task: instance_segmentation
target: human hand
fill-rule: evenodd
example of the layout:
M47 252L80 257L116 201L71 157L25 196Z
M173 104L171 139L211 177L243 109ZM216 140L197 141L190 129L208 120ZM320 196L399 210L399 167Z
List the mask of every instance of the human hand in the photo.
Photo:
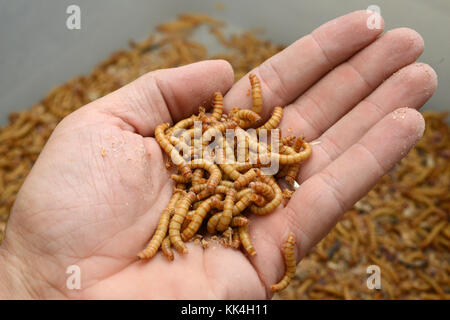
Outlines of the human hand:
M225 61L206 61L179 68L154 71L69 115L56 128L22 187L16 200L1 249L0 296L40 298L123 298L130 299L211 298L254 299L271 297L270 286L282 277L285 267L281 249L289 231L295 232L297 242L297 262L333 227L343 213L368 191L384 174L408 152L421 136L424 128L423 117L416 111L433 95L437 82L435 72L425 64L412 64L423 51L423 42L418 34L408 29L395 29L378 38L382 30L369 30L366 25L369 14L361 10L333 20L298 41L253 71L261 80L263 96L263 115L266 119L275 105L285 106L281 128L286 135L302 135L309 141L316 141L311 158L303 164L298 180L302 183L287 205L264 217L251 217L250 232L258 256L248 257L240 251L212 244L207 250L188 242L188 255L178 255L171 263L159 253L149 261L138 261L136 255L147 243L172 193L173 186L165 166L162 151L152 136L157 125L163 122L175 122L197 111L198 106L211 100L214 91L226 92L224 106L250 107L252 99L246 95L249 80L245 77L233 86L233 71ZM81 290L68 290L66 268L76 264L81 270Z

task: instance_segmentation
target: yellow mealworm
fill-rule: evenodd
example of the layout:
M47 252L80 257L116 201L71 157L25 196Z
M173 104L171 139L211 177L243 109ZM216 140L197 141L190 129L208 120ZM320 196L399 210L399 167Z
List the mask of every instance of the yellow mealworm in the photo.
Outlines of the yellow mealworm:
M239 237L242 244L244 248L251 256L255 256L256 254L256 252L251 241L247 226L242 226L244 227L239 227Z
M222 212L218 212L220 213L217 213L211 217L210 218L207 223L207 231L211 234L215 234L216 228L217 225L222 215Z
M178 183L188 183L191 179L185 177L181 175L173 174L172 176L171 174L171 179Z
M270 201L275 197L275 193L272 187L269 185L265 183L258 181L254 181L249 184L249 187L256 193L263 195L266 199Z
M220 182L222 177L222 174L220 169L215 164L199 159L195 159L189 163L190 168L195 169L201 168L209 172L210 176L207 183L206 189L210 192L214 192L215 189Z
M250 188L246 188L241 190L237 193L237 200L241 200L243 196L244 196L249 193L252 193L252 189Z
M236 189L240 189L246 186L255 179L257 175L256 170L252 168L245 173L241 175L238 179L234 181L234 186Z
M187 249L186 245L182 241L180 233L181 229L181 225L185 218L187 212L192 203L195 201L196 197L195 193L191 192L187 192L183 197L183 198L178 201L174 216L171 218L169 226L169 234L171 242L174 247L178 252L183 253L187 253Z
M155 129L155 138L161 147L171 158L175 163L178 163L177 166L179 170L184 177L189 178L192 174L191 170L182 156L178 153L174 147L167 138L165 134L165 130L169 127L169 123L164 123L159 125Z
M233 227L238 227L247 226L250 222L250 220L248 218L241 215L239 215L232 218L231 223L230 225Z
M229 164L219 164L220 168L225 172L225 174L233 180L237 180L241 175L234 167L233 165Z
M169 210L165 209L161 215L156 231L146 248L139 253L138 256L141 259L147 259L151 258L155 255L159 248L163 240L166 235L169 223L170 215Z
M202 143L204 146L209 144L210 143L212 138L219 134L221 135L228 129L234 129L237 125L235 121L229 120L228 121L219 123L211 127L204 132L202 136Z
M282 154L286 150L293 149L288 146L280 146L280 154L277 153L268 153L261 157L259 153L258 162L265 163L269 160L273 161L277 161L281 165L290 165L299 163L305 160L310 157L312 151L311 147L308 143L304 142L304 149L300 153L295 152L291 154Z
M235 165L235 170L240 171L247 171L253 167L253 164L251 163L239 163Z
M264 206L263 207L259 207L255 205L250 206L250 211L255 214L260 215L264 215L269 213L275 210L281 203L283 199L282 192L280 188L273 177L264 175L259 171L258 170L259 179L260 179L265 183L269 185L274 191L275 197L268 203Z
M284 250L284 254L286 266L286 271L284 276L280 282L271 286L271 291L278 292L286 288L289 284L292 278L294 277L296 270L295 250L295 236L291 231L286 240Z
M258 114L251 110L245 109L241 109L243 110L239 110L234 113L232 119L237 123L239 127L244 128L248 128L261 119L261 118Z
M254 202L258 207L262 207L266 205L267 204L267 200L261 195L256 193L253 193L251 197L252 202Z
M211 210L213 201L216 200L220 201L222 197L219 195L215 195L202 202L202 203L195 211L191 221L189 223L184 231L182 232L181 237L183 241L187 241L193 237L200 227L204 219L210 210Z
M233 208L233 216L235 216L239 214L243 211L249 206L251 202L251 198L252 192L248 192L237 202L235 204Z
M224 231L229 225L231 221L232 217L234 202L237 193L235 189L234 188L230 188L227 193L224 202L224 208L222 214L222 215L216 228L219 231Z
M203 178L203 173L204 175L203 169L195 169L192 175L192 185L195 186L201 183L201 179Z
M274 109L274 110L271 117L265 124L258 128L257 127L257 132L258 132L263 129L267 130L271 130L277 128L279 125L281 121L283 113L283 111L282 107L278 106L277 105Z
M161 245L161 249L164 255L171 261L174 259L174 255L172 249L171 251L171 246L170 237L168 236L166 236L163 241Z
M282 138L281 140L281 144L284 145L291 146L296 138L295 136L291 135L292 136L287 136Z
M219 92L215 92L214 95L213 106L213 110L211 116L215 119L219 121L221 120L221 118L223 110L223 97L221 93Z
M300 168L300 164L295 164L297 165L290 166L287 172L285 179L291 186L293 186L298 174ZM292 147L292 148L295 152L299 152L302 147L303 145L304 147L304 140L300 137L298 137L295 141Z
M233 231L232 241L231 246L236 249L238 249L240 246L241 242L239 236L239 232L238 228L234 228Z
M260 114L262 110L262 100L261 87L260 82L258 78L255 74L250 74L249 77L250 82L251 86L252 100L252 111L256 112L256 113Z

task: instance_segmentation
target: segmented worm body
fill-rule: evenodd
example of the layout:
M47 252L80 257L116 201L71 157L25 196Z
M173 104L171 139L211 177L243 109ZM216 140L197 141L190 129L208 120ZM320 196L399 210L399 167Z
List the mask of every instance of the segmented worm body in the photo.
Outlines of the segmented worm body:
M216 228L219 231L224 231L229 225L231 221L233 215L233 211L234 201L236 197L237 192L234 188L230 188L227 193L224 202L224 207L221 218L220 219Z
M285 274L280 282L271 286L271 290L274 292L278 292L286 288L289 284L291 280L294 276L296 271L295 248L295 235L291 232L286 240L284 249L284 253L286 268Z
M239 227L239 237L242 244L244 248L251 256L255 256L256 254L256 252L253 246L247 226L242 226L244 227Z
M182 241L180 233L182 224L185 218L187 212L192 203L195 201L196 197L195 193L191 192L188 192L181 198L177 204L177 208L175 209L175 213L170 221L169 228L169 232L170 240L175 249L180 253L187 253L187 249L186 245Z
M252 109L255 113L260 114L262 110L262 98L260 81L259 80L255 74L251 74L249 77L250 82L251 86L252 100Z

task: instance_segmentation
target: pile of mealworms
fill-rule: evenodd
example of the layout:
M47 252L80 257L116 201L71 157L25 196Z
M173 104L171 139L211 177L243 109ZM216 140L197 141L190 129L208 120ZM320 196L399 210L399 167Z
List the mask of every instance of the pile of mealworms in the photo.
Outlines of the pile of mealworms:
M444 114L426 112L426 128L424 137L403 161L380 181L369 194L348 211L330 234L308 253L297 268L297 273L288 288L274 297L289 299L448 299L450 290L450 256L449 252L450 230L448 219L450 208L450 130ZM11 209L19 189L52 131L62 118L82 106L121 87L141 75L153 70L174 67L202 60L220 58L230 62L235 72L235 80L239 79L264 61L284 48L262 39L256 29L228 36L224 30L224 23L203 15L183 14L177 19L159 26L157 32L140 42L130 41L130 49L116 52L96 67L91 74L75 78L49 92L44 99L27 110L11 113L8 125L0 129L0 241L3 237L3 232ZM207 47L193 39L194 32L202 28L208 30L216 37L223 53L209 55ZM372 264L379 264L382 274L382 290L369 290L365 284L367 277L366 268Z
M212 112L208 114L202 106L198 114L182 120L171 127L165 122L155 128L155 138L168 156L167 168L171 168L176 165L178 173L171 176L176 184L175 189L167 207L162 213L156 230L147 247L137 255L142 259L150 259L157 253L159 248L169 260L174 260L171 245L181 254L186 254L188 250L185 244L203 229L212 235L218 233L222 234L222 243L237 249L242 246L250 256L256 255L248 230L248 214L263 216L271 213L282 203L283 197L290 198L293 191L287 188L283 192L276 179L283 179L293 187L302 162L310 158L312 147L300 137L288 136L281 138L281 131L277 129L282 119L283 109L279 106L275 107L271 117L261 125L262 95L260 82L256 75L250 73L249 77L251 88L252 110L235 107L229 114L223 114L223 95L219 92L215 92ZM272 291L281 291L288 285L295 272L296 263L294 255L295 239L291 233L285 243L285 256L287 271L281 282L272 286ZM265 174L261 171L274 163L278 164L271 174ZM244 129L254 128L254 136ZM271 140L267 143L268 134Z

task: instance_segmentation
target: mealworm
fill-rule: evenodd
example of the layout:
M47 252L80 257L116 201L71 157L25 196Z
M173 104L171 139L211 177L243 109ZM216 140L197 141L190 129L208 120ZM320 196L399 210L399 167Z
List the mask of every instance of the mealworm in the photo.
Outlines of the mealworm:
M217 213L211 217L210 218L207 223L207 231L211 234L215 234L216 228L217 225L222 215L222 212L218 212L220 213Z
M237 200L241 200L246 194L251 193L252 193L252 189L250 188L246 188L241 190L237 193L236 199L237 197Z
M203 178L203 173L204 175L203 169L195 169L192 175L192 186L196 186L196 185L200 184L201 179Z
M248 192L237 202L235 204L233 208L233 216L235 216L239 214L243 211L249 206L251 202L251 198L252 192Z
M232 218L231 223L230 225L233 227L238 227L247 226L250 222L250 220L244 216L240 215L239 215Z
M256 113L260 114L262 110L262 100L261 87L260 82L258 78L255 74L250 74L249 77L250 82L251 86L252 98L252 111L256 112Z
M247 171L253 167L253 164L251 163L239 163L235 165L235 170L240 171ZM237 180L236 178L235 180Z
M275 210L281 203L283 199L282 192L280 188L272 176L268 176L264 175L259 171L258 172L259 178L265 183L272 187L273 191L274 189L275 196L271 201L264 206L263 207L259 207L255 205L250 206L250 211L255 214L260 215L264 215L269 213Z
M171 175L171 179L178 183L188 183L191 179L185 177L181 175L173 174Z
M223 240L222 244L226 247L227 247L231 246L232 242L233 230L232 228L227 228L222 234Z
M202 145L206 146L207 145L208 145L213 137L220 134L220 136L228 129L234 129L237 125L235 121L229 120L228 121L219 123L211 127L204 132L202 136Z
M271 291L278 292L286 288L289 284L291 280L294 276L296 271L296 267L295 252L294 253L295 247L295 236L291 231L286 240L284 250L284 254L286 266L286 270L284 275L280 282L271 286Z
M283 113L283 108L279 106L276 106L273 111L272 115L269 119L265 124L261 126L256 129L258 133L262 129L266 130L270 130L274 129L278 127L281 121Z
M161 245L161 249L164 255L171 261L174 259L174 255L172 249L171 251L171 246L170 237L168 236L166 236L163 241Z
M219 231L224 231L229 225L231 221L233 212L234 201L236 197L237 192L234 188L230 188L227 193L224 202L224 208L222 214L222 215L216 228Z
M288 146L280 146L280 153L271 153L263 154L263 158L258 153L258 163L267 163L269 159L272 161L277 161L281 165L290 165L299 163L305 160L310 157L312 151L311 147L308 143L304 142L304 150L298 153L294 151L294 153L290 154L282 154L285 150L293 149Z
M236 229L233 229L232 241L231 246L236 249L238 249L240 246L241 242L239 236L239 232L238 228L234 228Z
M267 200L261 195L256 193L253 193L251 196L252 203L253 201L258 207L262 207L266 205L267 204Z
M211 116L212 117L220 122L222 114L223 110L223 97L221 93L219 92L215 92L214 94L213 107L214 105L213 110Z
M200 159L195 159L189 163L190 168L192 169L196 169L200 168L205 170L209 172L210 176L207 183L206 189L210 192L213 193L216 188L216 186L220 183L222 176L221 170L214 164Z
M296 138L295 136L291 135L292 136L287 136L282 138L281 140L281 144L283 145L292 146L293 143Z
M221 200L221 195L215 195L202 202L202 204L196 209L191 221L187 226L185 230L182 232L181 237L183 241L186 241L193 237L200 227L204 219L212 207L212 203L214 199Z
M175 209L175 213L170 221L169 228L169 234L171 242L174 247L178 252L183 253L187 253L188 250L186 246L183 242L180 235L181 225L185 218L187 212L192 203L195 201L196 197L195 193L191 192L187 192L183 197L177 204L177 208Z
M171 158L171 160L177 164L178 169L184 177L189 178L192 174L191 170L182 156L178 153L174 147L169 141L165 135L164 131L169 127L169 123L162 123L155 128L155 137L157 141L161 147Z
M232 119L237 123L239 127L244 128L248 128L252 126L254 124L262 118L258 115L258 114L251 110L245 109L241 109L243 110L239 110L234 113Z
M251 241L249 233L248 228L247 226L243 226L238 228L239 232L239 237L242 244L244 248L251 256L255 256L256 254L256 252Z
M169 210L165 209L161 215L159 221L156 231L146 248L139 253L138 256L141 259L150 259L155 255L159 248L163 240L166 235L168 226L169 224L170 214Z
M255 178L256 178L257 174L256 170L252 168L245 173L241 175L238 179L234 181L234 188L239 189L240 189L246 186Z
M266 199L270 201L275 197L275 193L273 189L270 185L260 181L254 181L249 184L249 187L256 193L263 195Z
M292 166L288 169L287 174L285 178L286 181L292 186L297 177L300 168L300 164L297 164ZM295 141L292 147L292 148L295 152L299 152L300 150L305 144L304 140L300 137L298 137Z

